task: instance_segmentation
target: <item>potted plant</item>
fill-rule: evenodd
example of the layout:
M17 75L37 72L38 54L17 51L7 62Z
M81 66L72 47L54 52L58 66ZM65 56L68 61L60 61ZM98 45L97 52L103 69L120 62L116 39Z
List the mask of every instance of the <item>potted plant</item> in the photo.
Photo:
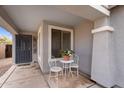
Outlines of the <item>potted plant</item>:
M64 50L60 52L62 53L61 54L65 61L68 61L70 59L70 55L71 57L74 52L73 50Z

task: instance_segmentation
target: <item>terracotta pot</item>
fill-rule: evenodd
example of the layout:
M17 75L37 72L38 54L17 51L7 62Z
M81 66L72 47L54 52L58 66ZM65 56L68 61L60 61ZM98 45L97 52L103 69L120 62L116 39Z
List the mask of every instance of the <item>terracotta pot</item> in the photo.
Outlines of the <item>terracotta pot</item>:
M65 56L63 57L65 61L66 61L70 60L70 56Z

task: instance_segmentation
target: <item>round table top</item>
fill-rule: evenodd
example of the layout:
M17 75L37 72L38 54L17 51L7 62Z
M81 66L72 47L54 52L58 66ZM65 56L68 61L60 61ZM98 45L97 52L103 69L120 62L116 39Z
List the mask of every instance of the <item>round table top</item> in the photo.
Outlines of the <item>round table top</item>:
M73 60L67 60L69 61L64 60L60 60L61 63L71 63L75 61Z

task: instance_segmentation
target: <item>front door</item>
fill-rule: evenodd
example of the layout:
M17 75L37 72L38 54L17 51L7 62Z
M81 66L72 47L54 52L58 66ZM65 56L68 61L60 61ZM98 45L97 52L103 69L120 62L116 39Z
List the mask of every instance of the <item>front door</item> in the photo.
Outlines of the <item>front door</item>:
M30 63L32 60L32 36L30 35L16 35L16 64L26 63Z

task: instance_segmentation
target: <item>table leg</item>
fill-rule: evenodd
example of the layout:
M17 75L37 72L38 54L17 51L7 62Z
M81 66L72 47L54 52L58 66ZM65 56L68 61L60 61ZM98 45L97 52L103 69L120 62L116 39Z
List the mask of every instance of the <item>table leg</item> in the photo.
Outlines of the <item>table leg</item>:
M71 62L69 65L69 75L70 73L72 77L73 75L71 68Z
M66 71L65 64L63 63L64 75L66 78Z
M65 66L65 78L66 76L67 70L66 72L67 68L66 70L66 63Z

